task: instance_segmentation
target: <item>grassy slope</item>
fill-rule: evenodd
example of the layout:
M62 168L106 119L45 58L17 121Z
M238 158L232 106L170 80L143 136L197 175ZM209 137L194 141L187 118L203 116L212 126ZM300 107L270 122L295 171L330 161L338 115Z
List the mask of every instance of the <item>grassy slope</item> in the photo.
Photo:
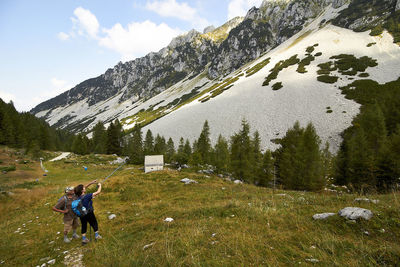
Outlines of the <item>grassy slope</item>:
M38 265L41 259L49 256L60 264L64 259L63 250L79 249L83 254L85 266L143 266L166 265L233 266L288 265L309 264L305 259L316 258L325 266L360 266L394 264L400 261L400 232L399 193L368 197L381 200L379 204L353 203L355 196L348 194L308 193L285 191L277 191L274 195L272 190L248 185L236 185L213 176L208 178L201 174L168 170L144 175L136 166L127 166L105 183L103 194L93 201L104 240L91 244L81 249L78 240L66 245L62 241L62 234L57 235L63 228L61 215L53 213L50 208L62 194L62 187L107 176L116 166L105 164L108 160L103 158L103 166L93 158L86 157L86 162L80 158L76 163L48 162L44 165L51 172L32 188L22 192L10 197L1 194L0 233L0 263L3 259L6 266L29 265ZM371 209L374 213L373 219L352 224L337 216L324 221L313 221L312 214L323 212L335 212L347 206L357 206ZM185 177L197 180L200 184L184 185L178 181ZM109 210L118 216L112 221L107 219ZM162 221L167 217L173 217L175 222L169 223ZM154 243L150 248L143 250L144 245ZM87 173L83 171L82 165L89 166ZM14 233L20 227L25 234ZM285 192L286 196L280 196L276 194ZM0 185L7 174L0 179Z

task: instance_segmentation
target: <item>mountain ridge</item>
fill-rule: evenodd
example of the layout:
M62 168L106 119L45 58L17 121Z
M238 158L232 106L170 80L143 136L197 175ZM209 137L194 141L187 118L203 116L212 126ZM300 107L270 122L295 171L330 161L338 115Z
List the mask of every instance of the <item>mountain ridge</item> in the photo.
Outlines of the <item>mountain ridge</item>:
M117 117L122 121L127 131L136 124L147 125L157 120L154 124L159 124L163 117L191 107L198 102L205 103L213 99L217 99L221 93L236 85L243 79L248 78L245 69L260 63L260 58L266 59L264 54L269 53L297 34L301 33L293 43L293 46L316 31L332 26L346 28L356 32L364 32L369 30L377 36L386 36L382 29L387 29L396 40L396 30L388 26L388 21L398 18L396 9L399 2L393 0L368 2L366 7L369 12L353 12L365 1L325 0L306 1L302 0L290 0L286 1L264 1L259 8L251 8L245 17L236 19L231 25L225 25L206 33L192 31L171 41L170 45L156 53L151 53L142 58L126 63L120 63L103 74L106 78L100 81L100 88L96 78L83 82L84 88L74 88L60 96L67 104L58 106L48 102L43 103L31 111L38 116L45 118L50 124L80 132L92 128L97 121L109 122ZM154 66L155 62L161 62L150 75L136 81L135 86L131 86L135 76ZM310 54L301 66L307 71L307 60L316 73ZM132 67L134 62L142 62L146 68L142 69ZM355 35L350 38L370 39L368 32L363 37ZM340 136L339 132L344 130L343 126L333 132L335 136ZM271 135L265 135L264 145L271 139ZM80 98L68 97L73 93L80 94ZM169 65L161 61L167 57ZM339 139L335 138L335 146L338 146ZM283 73L289 71L291 67L283 69ZM271 62L263 73L271 68ZM336 41L347 42L339 37ZM333 133L324 133L325 138ZM382 17L375 17L379 11ZM303 80L304 75L300 77L299 84ZM193 133L181 132L187 136ZM334 12L328 16L324 16L328 12ZM309 31L304 30L313 24ZM234 74L241 73L241 78ZM263 114L259 109L256 113ZM247 95L241 95L245 100ZM279 128L279 133L285 130ZM196 121L200 126L202 122ZM376 29L382 27L381 31ZM337 31L342 32L338 27Z

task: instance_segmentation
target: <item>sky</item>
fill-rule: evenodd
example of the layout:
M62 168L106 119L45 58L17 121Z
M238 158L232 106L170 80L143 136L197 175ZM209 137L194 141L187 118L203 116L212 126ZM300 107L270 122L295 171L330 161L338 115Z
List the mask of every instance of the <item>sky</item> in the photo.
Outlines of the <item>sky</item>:
M220 26L233 17L245 15L248 9L254 6L260 6L263 0L115 0L0 0L0 98L7 102L12 101L19 112L28 111L40 103L58 95L87 79L99 76L120 61L124 62L144 56L150 52L156 52L168 45L173 38L192 29L201 31L209 25Z

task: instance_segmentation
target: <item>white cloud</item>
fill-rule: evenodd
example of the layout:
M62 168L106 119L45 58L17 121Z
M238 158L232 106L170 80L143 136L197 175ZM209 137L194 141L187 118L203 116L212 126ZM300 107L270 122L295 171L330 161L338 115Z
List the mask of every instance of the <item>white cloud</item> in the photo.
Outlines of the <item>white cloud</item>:
M64 41L68 40L70 37L71 36L63 32L59 32L61 33L58 33L57 37L61 40Z
M147 2L146 7L147 9L152 11L155 12L161 16L166 17L173 17L186 21L191 21L196 15L197 17L197 10L189 6L186 2L179 3L174 0L163 0L159 1Z
M146 4L146 9L154 12L163 17L168 17L177 18L184 21L191 22L192 26L202 29L211 24L204 18L200 17L197 10L185 2L180 3L175 0L156 0L151 2L148 1Z
M150 52L155 52L168 45L173 38L182 33L181 29L169 27L166 23L156 24L151 21L147 20L143 22L134 22L130 23L125 27L118 23L110 28L102 28L100 32L101 27L95 15L89 10L79 7L74 10L75 17L70 18L73 22L73 28L69 34L61 33L58 35L60 39L65 38L68 34L68 38L74 38L80 35L98 41L98 46L107 48L120 54L123 61L131 60L144 55ZM186 4L180 5L189 12L196 13ZM204 23L204 21L200 20L199 21Z
M79 35L86 35L96 40L100 25L95 15L90 12L92 11L82 8L83 7L79 7L74 10L74 13L75 17L70 18L73 22L74 26L74 30L76 30L77 31Z
M259 7L263 1L261 0L231 0L228 5L228 19L231 19L238 16L244 16L250 8L254 6Z
M115 51L122 55L122 61L130 60L143 55L152 51L157 51L168 45L172 38L182 33L179 29L174 29L163 23L158 25L148 20L143 22L138 22L130 23L125 29L120 23L116 24L110 29L102 29L106 36L99 40L100 45Z

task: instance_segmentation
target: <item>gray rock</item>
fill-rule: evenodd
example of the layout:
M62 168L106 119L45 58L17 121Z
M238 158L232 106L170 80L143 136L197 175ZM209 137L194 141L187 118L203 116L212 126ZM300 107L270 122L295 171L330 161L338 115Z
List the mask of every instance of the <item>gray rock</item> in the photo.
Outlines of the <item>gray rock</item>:
M109 220L111 220L117 217L116 216L115 214L110 214L108 217Z
M54 259L51 260L47 262L47 264L51 265L55 264L56 260Z
M186 185L189 184L193 184L191 183L197 184L198 182L194 180L192 180L188 178L184 178L180 180L182 182L186 184Z
M395 11L396 11L400 10L400 0L398 0L396 4Z
M355 220L362 218L366 220L370 220L372 218L373 214L370 210L357 207L346 207L338 212L339 215L346 218L346 219Z
M237 184L242 184L244 183L240 180L235 180L234 183Z
M204 27L203 34L205 34L211 32L215 30L215 27L212 25L209 26L205 28Z
M319 214L314 214L313 217L314 220L324 220L328 218L329 217L336 215L336 213L321 213Z

